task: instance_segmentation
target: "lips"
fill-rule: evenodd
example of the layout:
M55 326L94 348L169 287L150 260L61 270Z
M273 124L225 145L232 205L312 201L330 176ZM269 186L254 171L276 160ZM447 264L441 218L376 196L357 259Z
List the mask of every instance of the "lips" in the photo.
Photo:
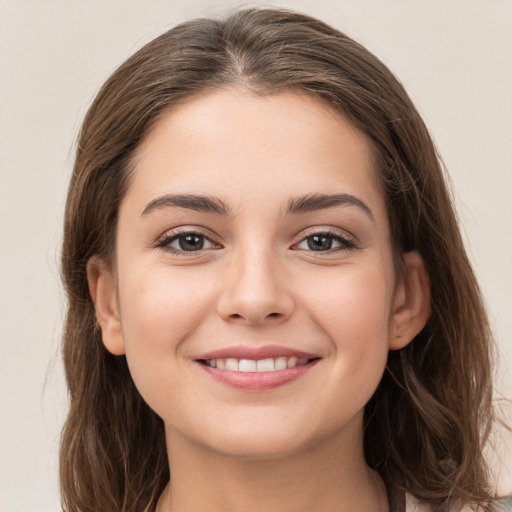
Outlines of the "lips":
M195 358L198 360L221 359L232 358L237 359L259 360L271 358L286 357L295 357L299 359L304 358L311 359L320 357L319 356L290 348L276 345L266 345L257 347L245 346L236 346L220 349L205 353Z
M201 366L205 372L219 382L233 387L245 389L260 390L270 389L297 379L306 373L320 360L319 356L289 348L272 345L258 347L234 346L201 354L196 360Z

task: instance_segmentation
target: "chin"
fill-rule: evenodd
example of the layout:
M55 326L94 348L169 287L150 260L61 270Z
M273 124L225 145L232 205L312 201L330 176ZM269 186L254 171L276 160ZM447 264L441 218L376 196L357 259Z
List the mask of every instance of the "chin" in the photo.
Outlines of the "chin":
M315 425L311 420L303 419L300 423L290 425L283 421L277 421L272 424L265 422L258 423L250 422L241 422L237 424L233 422L221 429L216 428L211 430L208 436L204 436L205 430L194 440L204 449L222 456L238 460L269 461L287 458L302 454L316 447L321 447L325 440L335 438L345 431L344 427L338 428Z
M241 435L237 437L231 437L226 440L219 440L215 443L210 443L209 448L221 455L234 459L250 461L270 461L290 457L301 452L307 447L307 443L277 435L273 436L269 436L267 431L266 436L253 436L249 439L247 436Z

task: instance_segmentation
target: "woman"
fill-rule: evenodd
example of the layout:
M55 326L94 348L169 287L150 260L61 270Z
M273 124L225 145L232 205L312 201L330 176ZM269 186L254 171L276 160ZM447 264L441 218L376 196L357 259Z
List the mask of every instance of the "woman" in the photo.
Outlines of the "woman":
M494 510L493 495L482 453L492 421L490 366L491 337L476 280L468 262L434 145L421 119L401 85L378 59L348 37L312 18L287 11L259 9L239 11L224 20L197 20L178 26L154 40L125 62L102 87L82 126L67 203L62 263L69 304L64 340L64 355L71 405L61 444L61 481L64 511L294 510L343 511L460 510L471 505Z

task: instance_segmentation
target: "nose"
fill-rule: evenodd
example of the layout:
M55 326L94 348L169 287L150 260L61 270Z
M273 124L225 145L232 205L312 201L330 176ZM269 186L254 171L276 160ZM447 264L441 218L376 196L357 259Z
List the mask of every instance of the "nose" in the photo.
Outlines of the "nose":
M235 256L224 277L223 289L218 301L218 313L226 321L242 323L253 326L269 323L280 323L288 319L294 310L294 301L287 285L284 273L277 258L270 251L255 250L241 252Z

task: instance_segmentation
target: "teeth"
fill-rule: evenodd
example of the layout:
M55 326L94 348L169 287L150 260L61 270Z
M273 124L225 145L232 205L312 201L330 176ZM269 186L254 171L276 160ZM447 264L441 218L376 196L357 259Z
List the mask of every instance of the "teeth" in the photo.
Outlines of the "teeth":
M274 371L275 367L274 360L271 358L267 359L265 359L256 361L257 372L258 371Z
M225 369L234 371L238 371L239 369L239 364L237 359L228 358L225 362Z
M238 370L242 372L252 372L256 371L257 367L257 365L256 361L252 360L243 359L238 362Z
M278 357L280 358L276 358L274 362L275 368L275 370L282 370L287 368L287 358L283 357Z
M270 358L259 360L240 359L240 360L234 358L205 360L205 363L212 368L224 369L233 371L248 372L264 372L282 370L307 364L310 360L307 358L302 358L292 357L288 358L284 357L279 357L277 358Z

